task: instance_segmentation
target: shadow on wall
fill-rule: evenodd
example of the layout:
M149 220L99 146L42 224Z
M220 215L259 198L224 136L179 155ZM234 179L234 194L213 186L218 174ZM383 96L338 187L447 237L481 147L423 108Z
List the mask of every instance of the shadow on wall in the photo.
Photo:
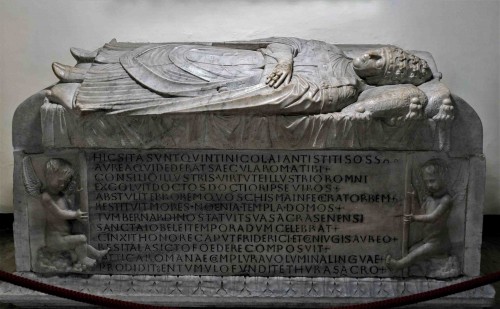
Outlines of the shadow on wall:
M0 213L0 233L8 232L12 232L13 228L13 225L14 217L12 213Z

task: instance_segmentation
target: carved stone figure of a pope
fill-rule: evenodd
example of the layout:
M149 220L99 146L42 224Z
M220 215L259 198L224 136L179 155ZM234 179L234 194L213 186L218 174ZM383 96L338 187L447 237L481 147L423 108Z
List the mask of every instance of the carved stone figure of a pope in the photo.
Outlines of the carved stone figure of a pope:
M176 113L216 112L229 114L248 113L268 115L279 114L289 115L330 113L343 111L358 117L392 117L410 115L412 106L420 109L419 116L427 100L424 92L415 87L432 78L432 73L426 61L398 48L390 46L370 51L355 59L348 58L337 46L320 41L291 38L272 38L245 42L139 44L110 42L90 56L78 50L72 50L75 58L82 60L80 66L70 67L55 63L52 68L63 83L53 89L54 101L81 112L98 111L136 115ZM375 96L364 105L359 94L374 88L383 88L383 94L375 92Z

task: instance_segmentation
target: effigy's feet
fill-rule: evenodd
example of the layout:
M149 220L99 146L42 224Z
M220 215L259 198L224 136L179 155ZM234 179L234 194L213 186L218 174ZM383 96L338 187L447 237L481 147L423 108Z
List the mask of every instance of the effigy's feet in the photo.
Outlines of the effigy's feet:
M64 83L79 83L83 82L85 75L88 70L88 66L87 68L74 67L55 62L52 65L52 69L54 73L59 80Z
M79 63L89 63L93 62L97 55L99 50L89 51L84 49L78 48L74 48L74 47L69 49L72 55L78 62Z

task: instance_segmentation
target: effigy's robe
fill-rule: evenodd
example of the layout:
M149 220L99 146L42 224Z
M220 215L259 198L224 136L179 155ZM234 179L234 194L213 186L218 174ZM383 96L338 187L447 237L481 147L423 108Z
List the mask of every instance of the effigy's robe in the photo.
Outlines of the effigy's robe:
M263 41L225 43L219 44L151 44L138 46L132 43L109 43L102 48L80 87L75 100L75 108L83 112L99 110L115 113L126 113L130 115L177 113L208 112L275 114L315 114L336 112L356 101L358 93L356 86L360 83L350 64L351 60L336 46L318 41L309 41L292 38L275 38ZM267 46L276 44L289 49L294 56L293 77L290 83L275 89L265 84L265 80L277 64L277 57Z

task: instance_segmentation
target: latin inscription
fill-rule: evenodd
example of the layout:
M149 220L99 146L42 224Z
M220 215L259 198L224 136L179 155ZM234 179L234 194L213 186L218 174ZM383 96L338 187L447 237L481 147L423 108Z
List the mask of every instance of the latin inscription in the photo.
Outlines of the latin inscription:
M395 153L323 151L155 151L96 151L87 153L90 243L100 249L110 248L109 254L97 266L97 273L125 274L222 275L281 276L319 276L382 277L390 275L384 265L386 254L398 255L401 249L401 219L404 196L404 154Z

